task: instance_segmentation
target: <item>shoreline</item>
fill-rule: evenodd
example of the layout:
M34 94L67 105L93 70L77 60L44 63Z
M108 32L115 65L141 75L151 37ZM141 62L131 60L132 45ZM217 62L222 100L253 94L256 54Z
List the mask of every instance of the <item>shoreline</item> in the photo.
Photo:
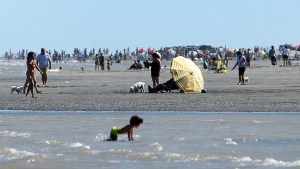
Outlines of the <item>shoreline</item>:
M292 66L284 67L279 66L274 68L270 66L270 61L252 61L251 66L246 69L245 76L249 77L249 85L235 85L238 80L237 69L231 70L234 61L230 61L227 74L219 74L208 71L201 68L205 83L205 87L208 92L197 94L183 94L176 91L169 93L148 93L147 86L152 84L149 70L114 70L115 63L113 64L112 71L94 71L94 63L85 63L86 68L84 72L77 68L63 69L60 71L49 71L48 78L49 88L40 88L43 94L36 94L37 98L27 98L22 94L10 93L10 86L17 85L23 85L25 81L25 75L20 73L10 74L1 73L0 86L0 110L41 111L147 111L176 111L199 112L300 112L300 80L299 76L300 68L295 62ZM145 93L129 93L129 87L138 81L142 81L146 83L145 88ZM170 79L171 75L168 68L162 68L160 79L161 84ZM132 62L125 62L122 66L129 67ZM23 67L13 66L13 69L26 70ZM37 77L38 85L42 80L38 73ZM60 66L53 63L53 70ZM171 63L167 62L163 63L167 65Z

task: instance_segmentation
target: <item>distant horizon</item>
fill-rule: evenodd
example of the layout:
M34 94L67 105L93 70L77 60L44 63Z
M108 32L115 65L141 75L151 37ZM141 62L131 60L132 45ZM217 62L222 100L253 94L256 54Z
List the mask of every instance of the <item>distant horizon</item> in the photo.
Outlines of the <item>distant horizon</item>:
M14 54L23 49L39 52L42 47L53 51L54 49L58 51L64 50L68 53L72 53L74 48L85 49L90 49L108 48L111 52L129 47L132 52L137 47L160 49L162 47L197 45L225 46L229 48L251 48L255 46L266 47L288 44L296 45L300 44L300 23L297 19L300 4L299 0L287 0L283 2L279 0L267 0L263 1L257 0L213 0L209 1L203 0L155 0L149 1L127 0L91 0L87 1L81 0L29 0L23 1L11 0L1 2L0 11L1 20L0 35L0 56L11 49Z

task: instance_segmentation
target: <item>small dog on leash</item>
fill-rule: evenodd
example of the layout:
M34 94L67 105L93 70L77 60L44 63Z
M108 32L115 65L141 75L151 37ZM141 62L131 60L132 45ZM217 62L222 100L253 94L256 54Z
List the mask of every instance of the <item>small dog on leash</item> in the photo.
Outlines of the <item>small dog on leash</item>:
M145 82L137 82L137 83L130 87L130 93L137 93L140 89L141 93L144 93L144 90Z
M22 93L22 92L24 88L24 86L11 86L11 94L13 94L13 92L17 92L18 94Z
M247 84L249 83L249 77L244 77L244 81L246 85Z

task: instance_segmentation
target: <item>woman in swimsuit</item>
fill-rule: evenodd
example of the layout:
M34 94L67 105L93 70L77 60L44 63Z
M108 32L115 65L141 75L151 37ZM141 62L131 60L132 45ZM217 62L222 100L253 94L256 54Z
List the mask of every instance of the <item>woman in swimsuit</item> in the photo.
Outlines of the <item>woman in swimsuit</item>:
M32 94L32 97L34 97L33 92L33 87L35 88L37 93L41 93L42 92L37 89L36 77L35 79L34 69L36 68L42 75L43 73L40 69L36 64L34 60L35 56L34 52L30 52L28 53L27 62L26 61L27 65L26 80L24 87L23 93L25 93L25 90L29 82L29 87L27 91L26 96L26 98L30 90Z

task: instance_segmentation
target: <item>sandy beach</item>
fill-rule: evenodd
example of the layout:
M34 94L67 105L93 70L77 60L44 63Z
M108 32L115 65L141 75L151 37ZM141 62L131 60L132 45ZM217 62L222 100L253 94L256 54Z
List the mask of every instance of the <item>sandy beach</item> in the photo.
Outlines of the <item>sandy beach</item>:
M62 64L57 64L53 63L53 68L48 74L49 88L40 88L43 94L36 94L37 98L26 98L24 94L11 93L10 85L23 86L25 79L26 66L7 66L1 67L0 90L1 95L0 100L0 110L7 110L70 111L186 111L209 112L300 112L300 77L299 79L300 66L298 61L294 61L291 66L285 67L272 67L269 61L251 61L251 67L247 67L245 76L249 77L249 81L248 85L237 85L238 79L238 69L231 70L235 61L229 61L229 68L227 74L219 74L208 71L201 68L205 81L205 87L208 92L201 94L185 94L174 91L170 93L148 93L147 88L145 93L129 93L129 87L139 81L145 82L146 86L152 84L149 70L126 70L132 63L132 61L121 63L124 69L120 68L116 69L118 64L114 63L112 67L112 71L95 71L93 61L79 65L66 67ZM164 82L170 79L171 75L168 68L162 68L161 72L160 81ZM41 84L41 76L36 73L38 84ZM170 62L163 61L163 65L170 66ZM277 63L282 65L282 60ZM63 70L57 70L61 66ZM81 71L81 67L84 67L84 71ZM11 73L5 73L8 69ZM13 73L19 71L24 73Z

